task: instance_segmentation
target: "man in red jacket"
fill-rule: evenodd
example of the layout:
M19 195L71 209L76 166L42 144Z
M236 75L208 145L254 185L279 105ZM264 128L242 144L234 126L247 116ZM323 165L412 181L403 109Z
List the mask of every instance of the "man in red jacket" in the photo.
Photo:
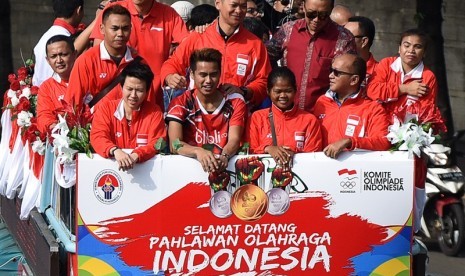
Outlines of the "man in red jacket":
M103 24L100 25L100 30L104 36L104 41L87 51L78 58L71 73L68 89L65 95L65 99L67 103L77 106L78 110L81 110L84 104L87 104L112 82L120 73L135 57L127 45L128 40L131 32L131 21L129 11L120 5L114 5L103 10ZM121 98L121 88L115 85L98 103L95 107L108 100Z
M340 152L347 150L361 149L372 150L389 150L390 144L386 137L388 130L389 120L384 110L380 104L363 97L360 91L360 86L365 78L366 70L366 63L361 57L351 54L345 54L334 59L330 71L330 89L316 101L314 113L321 123L323 140L324 153L331 158L337 158Z
M242 22L245 16L247 8L247 0L216 0L215 4L219 12L219 18L201 34L196 32L191 33L177 48L173 54L163 65L161 71L161 78L168 87L180 89L187 86L186 74L189 66L189 58L194 50L205 48L213 48L219 50L223 56L223 64L221 70L221 76L219 82L222 86L222 90L229 94L238 93L242 95L247 102L251 102L254 107L260 105L267 95L266 90L266 78L271 69L266 49L261 40L242 26Z
M71 71L77 56L77 54L71 37L64 35L57 35L50 38L46 43L46 60L53 70L53 75L42 83L39 89L37 101L37 119L38 128L41 133L47 133L57 124L58 119L55 111L62 107L61 99L63 99L66 92Z

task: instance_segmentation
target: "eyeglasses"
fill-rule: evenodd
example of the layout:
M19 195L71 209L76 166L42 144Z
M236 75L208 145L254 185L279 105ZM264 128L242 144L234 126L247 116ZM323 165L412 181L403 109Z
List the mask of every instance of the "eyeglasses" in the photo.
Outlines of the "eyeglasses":
M318 17L318 19L322 21L328 19L331 13L332 12L326 11L306 11L305 16L311 20L316 19L314 18Z
M339 77L341 75L351 75L349 76L358 75L356 74L351 73L338 70L331 67L330 69L330 73L333 73L335 77Z

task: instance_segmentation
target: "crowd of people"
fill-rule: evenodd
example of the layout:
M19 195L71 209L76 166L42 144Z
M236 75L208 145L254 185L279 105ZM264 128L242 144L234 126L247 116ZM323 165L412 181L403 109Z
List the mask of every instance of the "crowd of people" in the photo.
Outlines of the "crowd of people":
M370 50L375 38L375 24L367 17L354 15L348 7L334 4L334 0L265 1L261 0L215 0L214 6L206 4L196 6L186 1L178 1L171 6L152 0L138 0L104 1L99 5L95 19L83 32L77 34L76 30L82 18L84 0L53 0L56 19L53 26L45 33L35 48L36 65L33 84L41 86L38 101L38 119L41 131L50 131L57 123L56 112L64 101L80 109L90 109L93 113L91 143L96 152L106 158L115 158L121 169L127 170L157 154L154 144L160 137L167 140L171 153L196 158L206 172L222 171L227 167L229 159L246 143L250 144L249 153L268 154L284 168L291 168L293 155L297 153L321 151L331 158L337 158L341 152L358 149L371 150L388 150L391 146L386 136L394 114L402 121L406 113L434 108L438 88L434 74L423 63L428 39L424 33L414 28L402 34L399 43L399 56L383 58L378 64ZM416 158L416 186L420 191L424 186L425 164ZM133 152L126 153L123 148L130 148ZM436 130L445 128L437 125Z

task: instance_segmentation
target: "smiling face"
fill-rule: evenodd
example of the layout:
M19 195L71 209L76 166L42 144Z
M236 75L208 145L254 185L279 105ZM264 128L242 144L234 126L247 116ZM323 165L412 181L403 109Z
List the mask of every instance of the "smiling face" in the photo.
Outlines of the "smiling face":
M294 103L294 99L296 92L295 88L292 85L289 79L281 77L277 77L277 78L273 86L268 93L273 104L280 109L284 111L288 110L292 108Z
M100 28L101 32L104 36L104 40L105 46L109 53L114 56L120 56L124 54L126 50L126 45L129 39L131 31L131 22L129 17L124 15L116 14L110 14L106 20L101 24Z
M59 41L51 44L47 45L47 56L46 58L53 70L55 72L59 75L61 79L68 80L73 66L76 58L76 52L73 52L69 45L64 41Z
M201 94L199 96L208 98L213 96L220 91L217 88L219 83L220 75L220 70L217 63L213 62L200 61L196 63L196 69L191 72L191 76L194 81L194 85Z
M424 56L425 52L425 45L423 40L419 36L415 35L410 35L403 38L399 47L399 53L402 63L403 68L405 72L408 72L417 66L422 60Z
M227 25L234 28L238 26L243 20L246 14L247 8L247 0L216 0L215 3L216 7L219 11L220 17L219 15L220 25Z
M125 110L138 110L146 98L148 93L147 92L147 85L145 81L135 77L127 76L124 83L122 87L122 91Z

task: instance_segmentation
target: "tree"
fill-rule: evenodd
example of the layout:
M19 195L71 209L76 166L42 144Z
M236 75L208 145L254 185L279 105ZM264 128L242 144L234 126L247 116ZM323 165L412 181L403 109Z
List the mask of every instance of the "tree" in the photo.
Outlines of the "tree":
M9 85L7 77L13 70L11 40L10 15L10 4L9 0L1 0L0 3L0 66L0 106L4 105L3 104L3 93L8 89Z
M437 104L443 117L446 121L446 125L448 129L448 136L452 135L454 131L452 114L449 96L447 81L446 69L444 51L444 39L442 33L442 26L443 18L442 14L443 8L443 0L417 0L417 14L418 28L426 33L430 36L430 40L428 46L427 54L425 58L425 64L429 66L434 73L437 79L439 89L437 97Z

